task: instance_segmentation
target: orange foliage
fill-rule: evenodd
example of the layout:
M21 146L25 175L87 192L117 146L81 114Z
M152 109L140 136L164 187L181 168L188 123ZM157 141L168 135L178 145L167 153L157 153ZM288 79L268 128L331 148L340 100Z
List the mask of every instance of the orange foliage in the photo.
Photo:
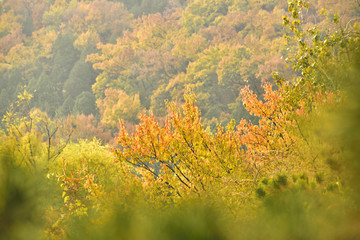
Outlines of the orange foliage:
M86 115L81 114L76 116L70 115L63 121L63 129L59 133L66 134L71 134L71 138L75 140L84 139L91 139L95 137L99 139L105 143L114 144L113 137L110 131L107 131L105 126L96 120L93 115L86 116Z
M271 84L267 83L263 87L265 91L264 101L259 100L248 88L244 88L241 92L246 109L259 118L259 122L255 124L243 119L235 128L235 121L230 122L225 131L220 125L214 135L205 129L201 122L200 113L195 103L195 98L193 94L186 93L182 113L173 104L169 104L170 114L164 126L160 127L153 115L147 116L143 115L135 133L128 135L122 122L117 140L120 148L115 151L119 161L131 163L136 166L144 178L144 187L154 191L154 195L159 194L159 190L166 192L176 200L186 195L194 194L204 196L210 194L210 189L224 192L228 195L237 192L242 192L246 196L252 192L255 185L260 177L266 176L275 170L283 169L289 171L297 169L302 163L289 159L290 154L297 151L303 140L298 136L295 130L295 121L291 119L294 113L292 108L287 105L281 90L274 91Z

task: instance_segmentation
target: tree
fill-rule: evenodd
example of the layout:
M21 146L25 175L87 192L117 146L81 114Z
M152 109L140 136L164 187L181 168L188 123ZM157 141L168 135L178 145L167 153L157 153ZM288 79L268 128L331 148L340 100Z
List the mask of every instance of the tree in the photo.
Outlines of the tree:
M195 33L199 31L199 29L212 25L216 25L221 22L222 16L226 15L228 11L228 7L231 5L231 1L225 0L218 0L214 1L208 0L198 0L193 2L187 6L184 12L183 24L186 29L191 33Z
M62 116L67 116L72 114L73 112L74 107L75 103L75 100L70 96L68 96L63 103L59 110L59 115Z
M232 102L237 98L239 89L230 84L228 85L223 82L219 78L218 73L222 73L218 69L222 59L229 55L230 47L222 45L223 46L210 47L200 54L197 60L189 64L187 69L186 80L187 86L193 88L198 97L199 107L205 118L210 119L213 117L219 117L221 114L211 114L207 115L208 111L212 108L212 112L222 113L221 112L229 113L228 104ZM241 78L236 80L240 82Z
M73 109L73 113L76 114L92 115L96 116L98 111L97 110L95 99L95 97L91 92L87 91L83 91L80 95L77 96Z
M57 158L70 139L71 133L64 139L66 143L55 144L54 140L58 129L59 129L59 124L53 121L43 112L38 109L31 109L30 100L31 102L32 95L25 90L19 94L14 105L13 103L3 119L3 123L5 132L4 139L4 146L8 146L8 152L16 162L12 163L15 166L25 166L31 169L40 169L45 168L47 164Z
M54 56L53 61L54 61L52 69L49 76L50 83L58 95L62 97L62 92L65 81L69 78L69 75L74 65L78 58L78 53L73 46L74 39L70 33L59 35L53 47Z
M55 116L58 108L60 106L61 102L61 96L52 83L50 76L43 72L39 77L38 79L33 79L29 84L29 90L33 92L34 92L34 97L32 101L34 105L35 106L46 112L51 116Z
M138 9L139 14L137 15L147 14L162 13L164 12L166 7L168 4L169 0L142 0L140 5Z
M182 115L175 105L170 105L170 117L166 122L164 127L160 127L153 116L142 116L135 134L129 136L121 124L118 142L120 148L116 151L119 162L128 162L138 167L139 172L143 177L145 186L158 198L168 202L176 202L193 195L213 197L212 193L222 194L229 197L235 192L242 192L243 197L234 202L223 203L239 207L243 201L247 201L260 178L269 174L275 169L283 166L288 170L300 163L292 163L287 161L288 152L293 152L289 149L298 140L289 129L293 126L292 122L286 119L286 115L280 113L284 108L281 103L281 97L267 85L265 98L265 103L258 101L248 89L243 90L244 101L248 104L247 109L261 118L258 126L244 120L235 128L234 120L228 124L225 131L220 125L214 135L210 134L201 123L199 110L195 104L194 95L187 93L185 97L185 102ZM272 162L280 156L284 156L282 162Z
M119 125L119 119L123 119L124 121L135 122L137 121L137 116L141 111L140 99L138 94L131 96L127 95L124 91L113 89L105 89L105 97L103 101L97 101L97 105L99 109L101 116L101 122L105 125L114 129Z
M307 28L303 27L304 21L300 13L305 9L309 9L310 5L305 1L290 1L289 6L290 16L283 16L284 25L290 29L292 35L284 35L289 44L295 44L297 51L288 57L288 61L292 63L293 68L299 75L292 83L284 82L280 76L276 78L281 84L285 84L288 89L288 101L292 101L295 104L299 104L304 101L307 106L311 106L316 100L319 91L336 93L341 93L345 83L344 78L350 77L341 70L348 69L344 72L351 72L352 63L356 57L353 53L356 53L357 49L359 27L356 22L352 27L349 21L345 28L339 26L337 31L329 34L324 33L318 26L314 26ZM334 15L331 19L336 25L340 24L338 15Z
M81 60L78 60L75 64L71 71L69 75L69 78L65 81L64 86L63 88L65 97L70 96L74 98L78 97L82 92L87 92L91 91L91 87L92 85L95 81L95 75L91 66L89 63L86 63Z
M106 126L97 121L93 115L77 114L79 115L67 115L67 118L63 120L62 127L59 131L60 138L65 138L66 134L72 132L71 137L72 142L77 142L81 139L85 140L88 139L93 139L94 137L102 142L103 145L109 144L113 144L114 142L113 136L110 130L106 128Z

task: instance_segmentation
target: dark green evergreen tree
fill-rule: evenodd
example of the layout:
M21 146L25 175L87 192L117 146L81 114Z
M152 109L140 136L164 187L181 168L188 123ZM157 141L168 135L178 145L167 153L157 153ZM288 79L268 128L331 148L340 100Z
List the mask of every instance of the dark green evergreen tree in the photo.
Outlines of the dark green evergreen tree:
M97 109L95 101L95 97L93 93L89 92L83 92L76 98L75 103L73 110L73 113L78 114L91 115L97 115Z
M38 79L34 79L30 81L29 86L29 91L34 93L33 104L34 107L37 107L46 112L52 117L56 115L57 109L61 103L61 97L57 91L56 91L55 87L52 83L49 76L44 72L43 72Z
M54 52L53 67L49 77L51 84L55 89L59 96L62 96L63 87L65 82L69 77L69 75L75 63L78 59L79 55L78 51L74 48L73 43L74 39L71 33L59 35L54 45Z
M7 84L7 90L10 96L10 101L14 101L16 99L17 95L17 90L22 83L22 72L18 69L14 69L16 70L12 70L8 73Z
M24 23L23 24L23 30L22 28L23 33L27 35L27 36L31 36L34 29L33 28L33 19L31 15L27 15Z
M167 0L142 0L141 4L139 8L140 12L144 14L149 14L153 13L162 12L164 11L169 1Z
M73 97L69 96L68 96L61 107L60 107L59 111L59 115L66 117L67 116L73 113L72 112L72 111L74 107L75 102Z
M95 81L95 77L96 77L92 68L90 64L85 62L81 60L80 60L75 63L75 64L73 68L70 73L69 77L64 84L64 93L65 97L70 96L74 98L75 98L83 92L86 91L91 91L91 87L92 85Z
M4 115L5 114L10 102L9 100L10 98L9 99L9 94L7 90L8 89L2 89L0 92L0 118L2 119Z

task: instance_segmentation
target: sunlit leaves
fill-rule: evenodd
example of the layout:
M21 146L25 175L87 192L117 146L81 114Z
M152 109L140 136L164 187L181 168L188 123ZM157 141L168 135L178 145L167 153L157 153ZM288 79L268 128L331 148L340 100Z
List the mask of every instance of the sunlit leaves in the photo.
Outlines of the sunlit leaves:
M119 119L123 119L126 121L135 122L137 116L141 110L140 100L138 95L130 96L124 92L120 90L112 89L106 89L105 92L105 97L103 101L98 101L97 104L99 108L100 112L102 116L101 122L107 126L115 128L119 124Z
M354 60L353 49L357 48L358 37L357 32L360 30L347 24L346 29L336 25L340 23L339 15L335 15L327 21L335 30L330 34L326 33L321 27L317 26L302 24L304 16L300 16L309 8L309 3L305 1L297 1L289 1L289 11L292 13L291 17L284 17L284 24L288 26L293 35L291 36L286 36L287 41L295 45L297 49L296 53L290 55L289 60L292 64L294 70L298 72L299 76L294 82L295 83L288 92L288 100L293 101L299 101L299 97L305 99L310 106L316 99L317 94L321 91L328 91L332 92L341 91L346 84L342 79L349 77L343 72L349 72L352 66L351 62ZM325 8L320 12L324 15L327 14ZM339 71L341 69L346 71Z
M210 25L217 25L222 20L221 17L227 14L228 6L232 4L232 1L226 0L217 0L213 1L201 0L197 0L199 1L194 1L190 4L188 6L184 11L183 24L190 33L196 32L200 29L206 27Z
M226 184L225 196L234 191L242 191L245 196L251 192L251 182L256 182L258 177L265 175L274 169L284 165L288 168L293 165L285 160L288 153L292 152L291 148L298 139L288 131L293 125L292 121L287 119L288 114L282 103L282 98L277 91L273 91L271 85L267 84L265 88L264 103L247 89L242 90L243 100L249 111L260 117L259 126L242 120L236 128L233 121L224 129L219 126L215 136L206 131L201 123L200 113L195 104L194 95L188 92L185 96L185 102L182 108L182 114L176 106L170 103L170 117L162 128L156 121L153 116L142 116L136 131L133 135L129 136L122 125L118 139L121 148L116 151L118 158L121 162L128 162L138 167L139 171L147 176L144 181L149 191L154 191L154 187L160 184L165 192L170 192L175 199L183 197L188 194L211 195L210 189L222 188Z
M98 34L94 31L89 30L85 32L83 32L81 33L76 40L75 39L74 46L79 50L84 50L88 48L95 48L97 43L101 42L100 41L100 38Z
M35 50L27 47L26 47L21 43L11 48L10 50L5 58L6 62L12 66L15 66L20 68L25 66L28 64L33 63L35 56L34 51Z

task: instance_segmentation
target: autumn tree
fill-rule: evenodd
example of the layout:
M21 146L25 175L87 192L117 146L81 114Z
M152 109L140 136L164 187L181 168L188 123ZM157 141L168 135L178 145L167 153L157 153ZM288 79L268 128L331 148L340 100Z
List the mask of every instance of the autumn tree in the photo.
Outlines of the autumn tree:
M123 119L123 120L131 122L136 122L137 116L141 110L140 100L138 95L130 96L124 92L120 90L112 89L106 89L105 92L105 97L103 101L98 101L97 103L100 113L102 117L101 122L109 127L116 128L119 123L119 119Z
M120 162L128 162L135 166L143 177L144 185L152 191L154 199L163 199L167 202L177 202L192 196L212 198L214 193L221 194L224 198L233 200L223 203L233 207L235 211L246 202L250 201L257 185L262 177L271 177L274 171L298 172L306 166L306 169L316 169L324 162L313 165L310 158L296 160L292 157L298 155L306 141L302 138L296 127L296 121L291 118L294 109L286 104L280 91L273 90L271 84L265 84L264 89L264 101L260 100L246 87L242 91L243 102L249 112L260 118L258 125L242 119L237 127L234 121L230 122L225 129L219 125L214 135L203 127L201 122L200 113L195 103L194 95L190 93L185 95L185 103L182 108L183 114L174 105L170 105L170 117L166 122L165 126L161 127L152 115L148 116L143 115L135 133L131 135L127 134L122 124L118 140L120 147L116 152ZM236 193L242 195L235 198Z

